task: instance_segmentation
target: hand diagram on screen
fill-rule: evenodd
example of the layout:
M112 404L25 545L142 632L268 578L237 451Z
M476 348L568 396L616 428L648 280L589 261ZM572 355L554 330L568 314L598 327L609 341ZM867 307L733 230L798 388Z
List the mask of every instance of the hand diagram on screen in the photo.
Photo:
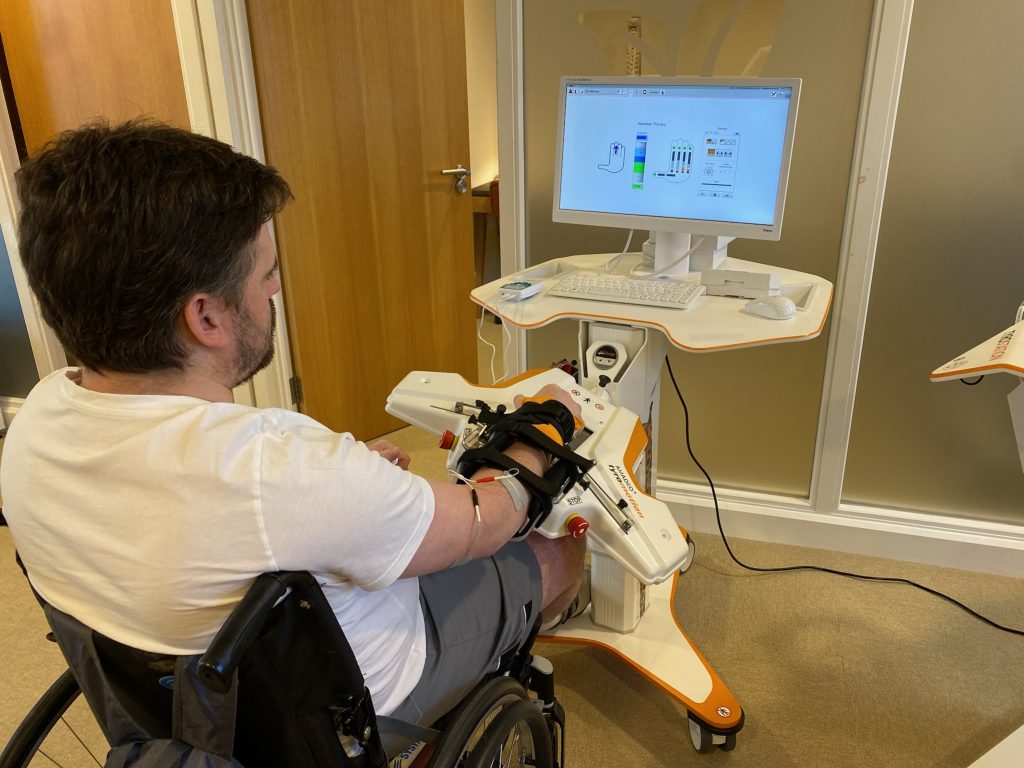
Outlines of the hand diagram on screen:
M598 168L610 173L618 173L623 169L625 152L623 144L616 141L609 145L608 163L598 165Z

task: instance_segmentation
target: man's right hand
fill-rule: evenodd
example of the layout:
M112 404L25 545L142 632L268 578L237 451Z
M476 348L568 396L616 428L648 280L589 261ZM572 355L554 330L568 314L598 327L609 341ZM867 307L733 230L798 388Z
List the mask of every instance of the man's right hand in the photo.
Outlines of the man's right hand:
M575 423L574 434L579 432L583 425L581 418L581 409L579 405L571 396L568 391L555 384L548 384L543 387L534 395L528 399L543 400L554 399L566 406L570 411L573 416ZM513 402L516 408L520 407L527 397L522 395L516 395Z

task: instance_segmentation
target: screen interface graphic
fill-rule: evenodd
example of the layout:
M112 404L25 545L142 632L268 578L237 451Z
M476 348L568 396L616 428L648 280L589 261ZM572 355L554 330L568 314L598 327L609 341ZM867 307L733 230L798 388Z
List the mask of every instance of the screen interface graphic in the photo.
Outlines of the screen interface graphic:
M568 83L566 87L560 183L560 208L566 210L767 225L773 225L792 93L791 87L676 85L659 87Z

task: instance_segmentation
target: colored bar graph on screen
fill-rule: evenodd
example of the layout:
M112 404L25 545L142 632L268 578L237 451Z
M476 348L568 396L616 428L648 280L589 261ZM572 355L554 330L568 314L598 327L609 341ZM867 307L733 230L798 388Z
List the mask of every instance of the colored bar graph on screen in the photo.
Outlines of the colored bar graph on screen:
M634 155L632 189L643 189L643 185L645 170L648 133L644 132L637 133Z

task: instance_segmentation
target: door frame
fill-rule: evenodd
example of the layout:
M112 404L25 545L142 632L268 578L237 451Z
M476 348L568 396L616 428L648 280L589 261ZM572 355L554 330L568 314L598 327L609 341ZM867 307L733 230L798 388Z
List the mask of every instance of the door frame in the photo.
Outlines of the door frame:
M522 0L495 0L498 151L501 184L500 227L500 270L502 276L526 269L526 213L524 96ZM507 379L525 372L527 366L528 336L524 328L505 326L511 335L505 337L511 348L505 353L506 367L504 374Z
M244 0L169 0L172 10L190 120L193 130L229 143L237 150L265 162ZM20 165L6 103L0 100L0 226L7 250L37 369L40 378L67 365L65 352L53 332L45 322L29 287L18 253L15 224L18 210L13 175ZM252 381L235 389L235 402L263 407L296 408L291 397L292 364L283 295L278 295L275 300L278 306L276 334L276 353L270 367L256 375ZM3 398L5 416L14 415L19 404L14 398Z
M9 112L5 100L0 98L0 228L6 248L39 379L67 365L67 358L64 350L53 331L44 320L35 298L30 288L19 254L16 229L19 207L15 186L14 175L20 164ZM21 398L6 397L0 392L0 405L7 424L21 405Z
M239 152L250 156L262 163L265 158L245 0L170 0L173 15L187 103L192 130L230 144ZM292 399L291 382L294 375L287 324L283 289L275 298L277 309L275 355L269 367L255 375L251 382L234 389L235 402L260 407L272 407L296 410L298 405ZM269 225L271 238L277 246L272 220Z

